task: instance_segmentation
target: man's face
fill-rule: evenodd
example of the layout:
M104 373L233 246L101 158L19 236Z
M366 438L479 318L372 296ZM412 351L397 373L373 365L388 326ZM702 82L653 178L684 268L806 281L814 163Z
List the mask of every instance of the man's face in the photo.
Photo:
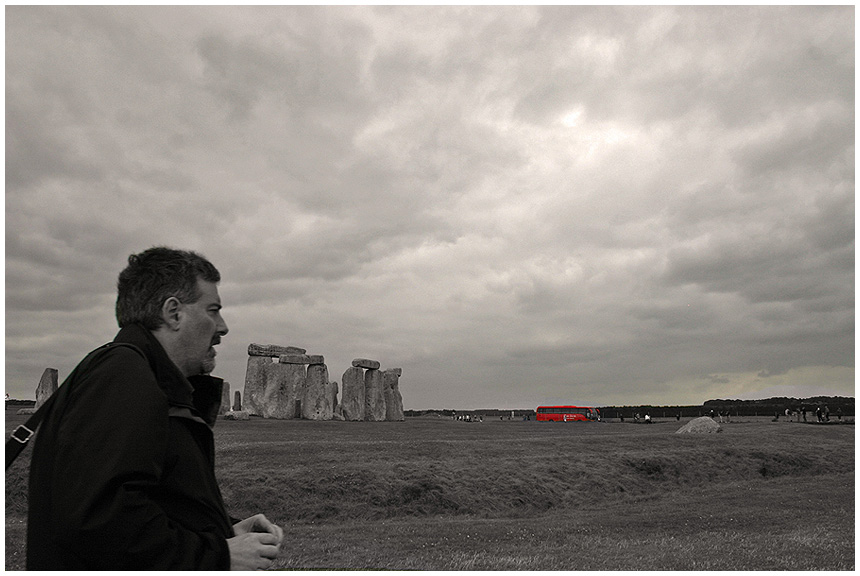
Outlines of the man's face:
M187 376L210 373L215 367L215 351L214 346L220 343L221 337L228 332L228 328L220 313L221 303L216 284L198 279L198 290L202 294L198 301L193 303L182 303L183 316L180 331L180 351L178 364L183 373Z

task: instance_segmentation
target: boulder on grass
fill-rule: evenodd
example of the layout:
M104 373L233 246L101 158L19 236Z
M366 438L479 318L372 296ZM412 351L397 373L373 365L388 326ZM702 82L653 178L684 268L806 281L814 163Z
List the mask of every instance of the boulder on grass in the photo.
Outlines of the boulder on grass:
M249 412L244 410L236 411L232 410L227 412L223 415L223 419L228 420L249 420L250 416Z
M706 416L703 416L692 420L675 432L678 434L691 434L714 433L718 433L722 431L722 427L710 417Z

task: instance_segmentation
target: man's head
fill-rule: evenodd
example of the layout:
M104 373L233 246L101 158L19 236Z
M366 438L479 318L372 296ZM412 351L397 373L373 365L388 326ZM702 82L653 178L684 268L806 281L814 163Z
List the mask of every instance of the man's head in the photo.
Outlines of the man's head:
M171 359L186 376L211 372L215 365L213 348L229 330L220 314L221 304L216 285L221 275L209 261L194 252L157 247L129 257L127 267L119 275L116 309L117 321L121 328L137 322L151 331L163 346Z

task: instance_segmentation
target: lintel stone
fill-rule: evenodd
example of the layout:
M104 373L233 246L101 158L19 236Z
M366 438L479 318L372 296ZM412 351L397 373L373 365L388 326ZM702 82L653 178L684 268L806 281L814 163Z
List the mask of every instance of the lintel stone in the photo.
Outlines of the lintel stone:
M355 367L376 370L380 369L380 364L378 361L360 358L352 360L352 366Z
M305 354L307 350L291 346L264 345L251 343L248 348L248 356L261 356L275 358L285 354Z

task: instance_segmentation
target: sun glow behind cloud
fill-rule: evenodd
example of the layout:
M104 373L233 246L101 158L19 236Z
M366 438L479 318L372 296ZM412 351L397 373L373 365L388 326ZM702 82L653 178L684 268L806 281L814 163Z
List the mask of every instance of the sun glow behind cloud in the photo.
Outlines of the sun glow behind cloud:
M555 398L597 403L699 403L711 397L779 392L853 394L854 171L852 7L16 7L7 9L6 313L7 391L28 397L48 361L66 374L86 351L111 337L114 281L128 254L158 243L198 249L219 266L229 333L218 352L219 372L241 390L249 342L297 345L324 356L335 380L356 356L375 357L387 367L402 366L405 407L527 407Z

